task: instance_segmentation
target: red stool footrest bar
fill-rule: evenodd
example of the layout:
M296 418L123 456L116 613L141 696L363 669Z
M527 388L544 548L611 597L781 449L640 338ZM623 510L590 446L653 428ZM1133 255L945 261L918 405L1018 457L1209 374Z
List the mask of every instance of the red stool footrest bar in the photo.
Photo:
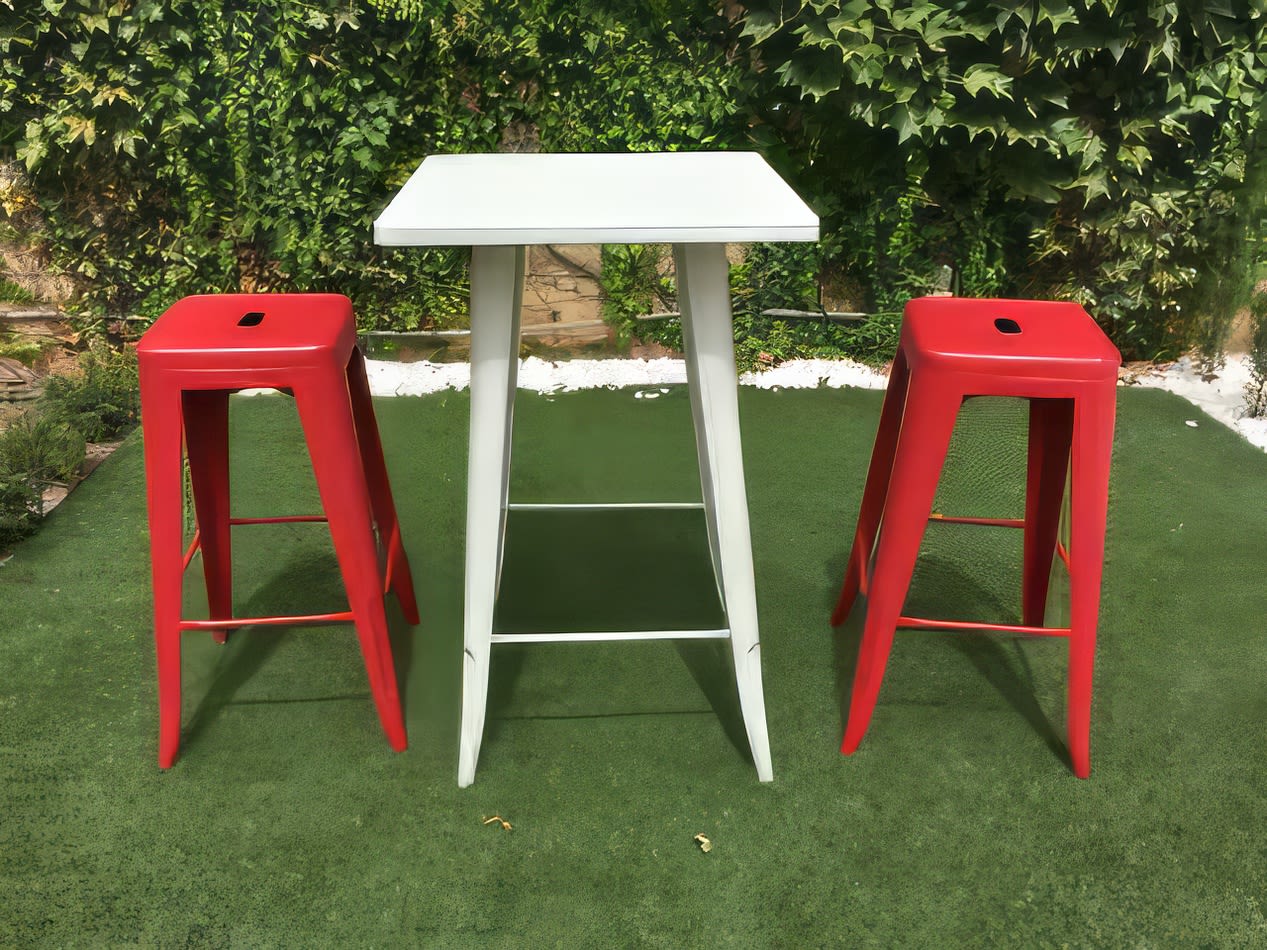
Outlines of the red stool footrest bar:
M182 299L157 320L138 345L152 563L160 712L159 765L173 765L179 745L181 700L180 637L183 630L210 630L222 641L226 630L247 626L350 621L355 625L378 715L393 749L405 749L406 739L383 605L384 592L395 592L408 623L418 623L417 607L361 356L355 345L355 323L349 299L329 294L200 296ZM295 398L324 511L321 515L234 519L229 512L228 395L237 389L280 388ZM299 616L233 617L232 606L231 527L296 522L327 522L350 606L346 611ZM201 551L210 617L204 621L181 618L182 575L196 551ZM193 540L181 558L183 514L182 442L188 455L197 525ZM381 567L377 539L386 539L386 565Z
M864 737L873 711L896 629L986 630L1069 639L1068 736L1073 771L1081 778L1090 774L1089 735L1092 670L1099 602L1119 354L1088 314L1077 304L936 297L911 300L905 310L899 345L884 400L851 551L832 624L842 623L860 593L867 596L867 611L841 752L852 753ZM924 531L929 521L1024 529L1020 625L915 618L901 614ZM1031 401L1025 518L949 518L930 511L959 407L967 397L1011 396ZM1070 626L1043 627L1051 567L1056 556L1070 569ZM1069 548L1056 537L1067 478L1071 489Z
M183 618L180 624L181 630L207 630L212 631L235 630L240 627L278 626L285 623L346 623L355 621L351 611L342 611L334 613L307 613L284 617L226 617L212 621L189 621ZM236 527L240 524L326 524L330 520L323 514L290 514L279 518L229 518L229 526ZM397 552L393 546L388 546L388 565L385 570L386 582L383 591L384 595L392 593L392 580L393 558ZM188 570L201 545L198 531L194 531L194 537L185 553L185 569ZM396 527L391 544L400 547L400 526Z
M1071 628L1006 624L978 621L960 621L899 616L895 627L901 629L924 630L952 630L975 631L982 630L1040 637L1069 637Z
M272 626L306 624L355 622L355 615L350 611L320 614L254 617L247 618L235 617L218 620L180 620L180 630L202 630L213 631L228 628L235 629L248 626Z

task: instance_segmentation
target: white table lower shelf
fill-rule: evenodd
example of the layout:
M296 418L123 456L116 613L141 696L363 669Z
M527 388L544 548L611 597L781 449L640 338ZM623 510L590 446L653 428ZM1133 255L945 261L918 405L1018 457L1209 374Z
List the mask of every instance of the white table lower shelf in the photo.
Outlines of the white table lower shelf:
M492 643L569 643L632 640L728 639L729 629L707 538L707 524L702 502L653 503L509 504L502 574L494 616Z

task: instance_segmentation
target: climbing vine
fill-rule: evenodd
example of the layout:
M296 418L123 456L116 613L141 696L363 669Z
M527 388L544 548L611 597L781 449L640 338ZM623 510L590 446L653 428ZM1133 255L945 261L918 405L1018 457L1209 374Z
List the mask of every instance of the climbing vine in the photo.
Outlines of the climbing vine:
M366 325L411 328L458 315L465 306L466 256L459 250L378 249L372 245L370 223L425 154L456 151L759 148L796 185L824 219L823 266L857 290L856 307L888 314L910 296L946 284L959 293L1068 297L1085 303L1129 356L1169 356L1197 342L1213 350L1245 289L1246 226L1261 210L1262 94L1267 83L1267 13L1251 0L1038 0L1021 6L990 0L751 0L580 0L342 0L320 5L300 0L0 0L0 160L22 164L39 208L15 212L26 192L0 195L9 229L34 219L53 266L76 279L77 307L88 314L160 312L175 296L194 291L310 289L348 292Z
M810 193L831 196L824 209L847 245L845 256L858 272L883 275L873 286L876 299L910 289L911 279L942 264L952 266L962 287L1074 298L1089 306L1129 355L1166 355L1197 341L1216 345L1237 294L1248 289L1244 268L1247 227L1263 200L1253 175L1263 156L1260 99L1267 80L1267 15L1260 4L1237 0L1204 3L1173 0L1038 0L1028 3L867 0L758 0L748 3L744 29L756 64L749 89L760 138ZM908 255L895 280L884 276L894 240Z

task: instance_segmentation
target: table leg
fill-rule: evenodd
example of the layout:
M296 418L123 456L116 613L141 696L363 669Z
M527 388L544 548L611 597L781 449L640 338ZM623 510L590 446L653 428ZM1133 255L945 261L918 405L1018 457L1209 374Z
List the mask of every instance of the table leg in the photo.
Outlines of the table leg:
M500 578L506 517L513 411L518 365L518 345L525 256L523 247L473 247L470 271L471 299L471 410L469 443L465 578L465 609L462 710L458 786L468 787L474 780L485 720L494 608Z
M716 576L727 615L741 708L759 781L772 781L772 766L766 722L748 510L742 462L727 262L722 244L693 244L674 247L687 369L708 532Z

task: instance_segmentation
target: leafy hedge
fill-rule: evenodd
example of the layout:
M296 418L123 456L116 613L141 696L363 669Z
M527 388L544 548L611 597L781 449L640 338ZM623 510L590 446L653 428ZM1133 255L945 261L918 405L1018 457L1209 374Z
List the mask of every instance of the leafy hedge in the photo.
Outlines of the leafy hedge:
M366 322L404 329L465 306L465 259L462 251L382 251L370 244L370 222L425 153L541 147L546 151L761 147L824 215L826 272L856 292L855 308L888 313L950 271L959 293L1072 296L1099 316L1128 355L1167 355L1200 341L1212 348L1244 288L1245 225L1260 213L1261 96L1267 77L1264 15L1252 0L1039 0L1023 6L991 0L754 0L717 9L714 0L521 0L351 0L319 7L299 0L0 0L0 159L18 156L31 172L56 263L80 277L86 308L155 314L183 292L238 289L339 289L353 295Z
M464 307L465 258L460 251L382 252L370 246L371 221L424 155L435 152L488 151L538 140L545 149L634 149L710 142L735 113L722 48L709 37L713 15L704 2L673 2L672 14L629 1L589 9L557 0L510 4L473 0L315 5L294 0L240 4L225 0L0 0L7 22L0 39L0 145L23 160L34 180L58 263L80 277L86 304L98 311L156 314L181 292L237 289L340 289L353 295L367 319L408 328L432 313Z
M1040 0L1024 5L983 0L806 0L759 0L749 3L745 27L759 65L751 96L768 149L784 155L787 169L824 202L847 261L857 272L875 274L874 298L884 306L918 286L941 263L951 264L964 292L1013 292L1078 299L1108 324L1117 342L1131 355L1165 355L1196 341L1215 344L1245 280L1246 226L1261 212L1261 98L1267 78L1266 13L1249 0L1141 0Z

